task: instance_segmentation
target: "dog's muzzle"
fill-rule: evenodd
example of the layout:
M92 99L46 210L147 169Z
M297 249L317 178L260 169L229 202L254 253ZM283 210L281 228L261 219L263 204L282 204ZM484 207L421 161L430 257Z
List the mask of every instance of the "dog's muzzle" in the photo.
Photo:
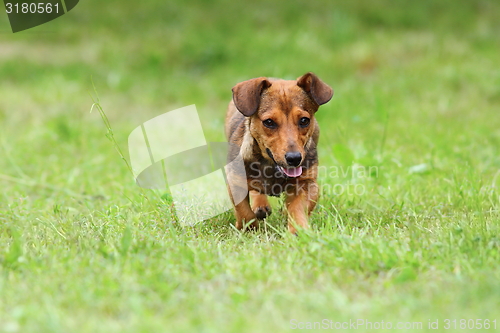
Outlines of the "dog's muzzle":
M287 163L290 167L283 167L278 164L274 158L274 157L270 150L266 147L266 152L276 165L279 170L285 175L290 178L295 178L300 176L303 172L303 168L299 165L302 160L302 155L298 152L287 153L285 156Z

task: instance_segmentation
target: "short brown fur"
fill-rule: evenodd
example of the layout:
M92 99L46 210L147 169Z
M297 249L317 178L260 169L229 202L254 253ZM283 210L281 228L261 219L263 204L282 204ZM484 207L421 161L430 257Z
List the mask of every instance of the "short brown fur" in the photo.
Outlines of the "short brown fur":
M229 185L249 189L244 201L234 203L237 229L242 229L247 222L253 227L259 226L257 220L264 219L272 212L267 197L269 195L277 196L285 192L285 201L288 214L288 230L295 234L298 228L308 228L308 216L314 208L319 196L317 181L318 158L316 149L319 137L319 126L314 116L320 105L327 103L333 95L332 89L312 73L307 73L295 80L284 80L261 77L238 83L233 89L233 98L228 107L225 125L226 136L230 145L228 158L233 161L238 155L242 157L245 167L246 177L229 170L227 174ZM278 171L290 166L286 153L300 154L301 159L298 167L302 167L302 174L297 177L290 177ZM277 126L273 129L265 125L266 120L270 120ZM306 127L300 125L304 118L310 119Z

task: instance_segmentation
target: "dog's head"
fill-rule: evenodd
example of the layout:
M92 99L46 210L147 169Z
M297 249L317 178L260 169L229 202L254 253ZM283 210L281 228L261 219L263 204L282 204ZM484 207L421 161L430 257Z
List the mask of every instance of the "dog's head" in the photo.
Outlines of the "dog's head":
M302 166L306 153L306 148L309 144L317 125L314 116L320 105L327 103L333 97L333 90L313 73L307 73L296 80L280 80L261 77L238 83L233 89L233 100L236 107L243 115L247 117L248 131L258 144L263 156L271 160L289 177L299 177L302 172Z

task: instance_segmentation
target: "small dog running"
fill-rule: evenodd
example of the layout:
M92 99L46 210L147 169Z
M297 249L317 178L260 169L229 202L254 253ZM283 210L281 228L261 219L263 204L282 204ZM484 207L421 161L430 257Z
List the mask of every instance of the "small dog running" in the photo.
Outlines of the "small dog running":
M319 126L314 116L320 105L327 103L333 97L333 90L313 73L307 73L295 80L285 80L262 77L252 79L239 83L232 88L233 98L229 105L225 122L225 133L230 146L227 160L233 160L239 156L244 161L245 173L228 170L227 175L229 193L235 209L236 229L247 227L258 228L258 222L271 214L271 209L267 196L278 196L284 193L286 207L288 214L288 230L295 235L299 228L308 228L308 217L316 205L319 195L319 190L317 182L318 166L317 147L319 136ZM234 189L243 190L243 200L235 200Z

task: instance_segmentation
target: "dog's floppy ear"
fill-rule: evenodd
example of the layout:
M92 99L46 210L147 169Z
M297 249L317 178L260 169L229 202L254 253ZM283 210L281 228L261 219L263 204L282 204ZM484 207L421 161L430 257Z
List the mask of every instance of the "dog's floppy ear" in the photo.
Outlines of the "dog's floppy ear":
M244 116L248 117L254 114L258 109L260 103L261 95L263 90L271 86L271 82L270 82L264 77L260 77L258 78L252 79L239 83L232 88L233 96L233 100L236 107Z
M307 93L308 93L317 104L320 105L327 103L333 96L333 92L332 88L322 81L314 74L314 73L310 72L305 74L297 79L297 85L303 89Z

